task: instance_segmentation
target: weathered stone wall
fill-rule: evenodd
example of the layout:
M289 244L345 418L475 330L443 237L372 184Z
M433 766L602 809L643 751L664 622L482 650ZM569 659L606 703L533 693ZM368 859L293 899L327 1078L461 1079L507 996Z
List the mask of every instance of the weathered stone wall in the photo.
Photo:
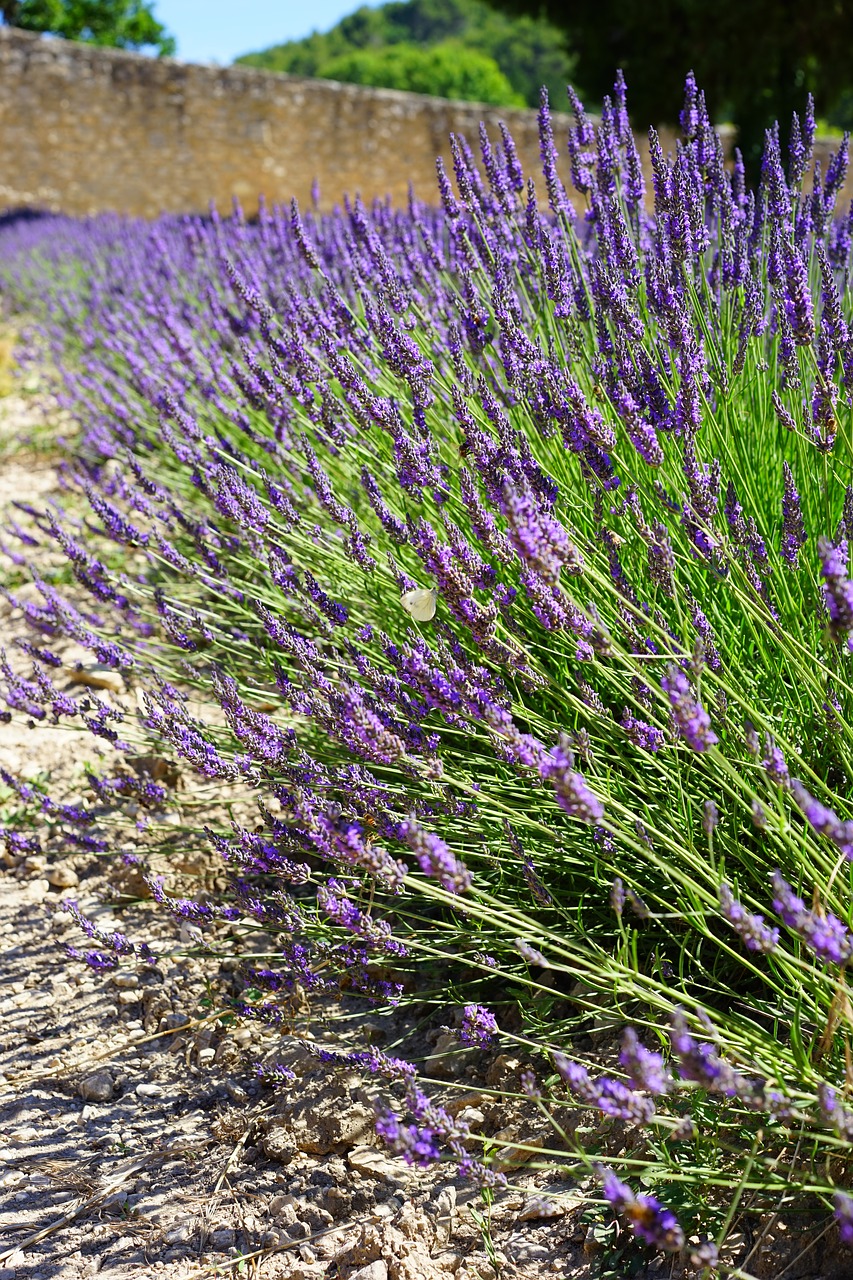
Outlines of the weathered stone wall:
M109 209L150 217L162 211L205 210L211 199L226 208L235 194L250 209L261 191L269 200L308 199L316 177L324 206L333 204L344 192L406 200L409 180L423 200L434 198L436 155L449 155L448 134L461 131L475 143L479 121L484 118L497 137L497 120L504 119L514 135L525 170L535 174L539 161L535 111L501 110L409 94L281 75L242 67L220 68L185 64L32 35L0 27L0 207L38 206L79 215Z
M0 210L30 206L81 215L110 210L139 215L206 210L211 199L225 209L235 195L251 213L261 192L271 201L308 200L316 178L323 207L329 207L347 193L405 202L410 181L421 199L435 198L435 157L441 153L449 163L449 133L464 133L475 146L481 119L496 140L498 120L504 120L513 134L525 172L536 177L540 166L536 112L527 110L499 109L399 92L287 76L243 67L205 67L73 43L0 27ZM555 137L564 138L568 117L554 115ZM646 139L639 139L644 164L648 171ZM674 143L671 135L661 136L665 149ZM844 195L853 197L853 176Z

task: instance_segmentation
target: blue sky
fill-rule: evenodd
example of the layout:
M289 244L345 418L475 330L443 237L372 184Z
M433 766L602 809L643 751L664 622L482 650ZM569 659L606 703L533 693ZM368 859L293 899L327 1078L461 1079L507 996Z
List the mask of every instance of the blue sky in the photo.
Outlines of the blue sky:
M377 4L380 0L280 0L210 0L155 0L153 7L156 16L177 40L177 57L184 61L230 63L236 56L291 39L299 39L314 30L327 30L346 14L366 3Z

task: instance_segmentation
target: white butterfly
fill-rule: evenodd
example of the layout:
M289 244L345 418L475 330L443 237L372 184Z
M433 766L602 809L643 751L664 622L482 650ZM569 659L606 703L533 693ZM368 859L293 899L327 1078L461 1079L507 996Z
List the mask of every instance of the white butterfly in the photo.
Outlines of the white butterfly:
M416 588L403 593L401 597L401 603L403 607L416 622L427 622L432 620L436 613L438 593L436 589Z

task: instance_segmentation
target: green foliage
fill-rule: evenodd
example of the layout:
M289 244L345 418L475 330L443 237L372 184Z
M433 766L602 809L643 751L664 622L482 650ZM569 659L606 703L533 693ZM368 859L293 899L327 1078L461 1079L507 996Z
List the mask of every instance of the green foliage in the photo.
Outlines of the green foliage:
M507 78L491 57L449 41L429 48L423 48L406 43L379 49L355 50L323 65L323 78L371 86L397 89L455 99L467 100L500 105L524 106L524 100L514 92Z
M838 0L817 0L806 7L791 0L571 0L489 0L497 9L512 14L542 15L563 31L577 58L577 77L586 94L596 100L610 91L616 69L621 67L631 88L632 109L638 122L674 122L673 104L678 103L686 72L692 68L705 91L712 118L733 120L739 128L742 150L754 169L760 155L765 130L778 120L784 135L794 110L803 110L808 91L813 94L819 114L827 114L850 83L849 52L853 38L853 7Z
M331 74L329 64L358 51L376 51L404 45L428 49L454 41L458 48L476 51L496 62L515 94L530 106L536 105L541 85L546 83L554 103L562 107L565 97L565 87L572 75L573 63L558 29L536 16L509 17L490 8L483 0L408 0L373 8L363 7L346 17L327 33L315 33L302 40L285 43L238 59L239 63L300 76L355 79ZM442 88L431 87L423 92L493 101L473 93L447 95ZM381 81L385 87L400 87L387 80ZM503 97L500 102L513 103L513 97ZM378 83L372 80L357 79L358 83Z
M71 40L127 49L155 48L160 56L174 55L175 41L153 14L150 0L0 0L0 16L6 23L29 31L54 34Z

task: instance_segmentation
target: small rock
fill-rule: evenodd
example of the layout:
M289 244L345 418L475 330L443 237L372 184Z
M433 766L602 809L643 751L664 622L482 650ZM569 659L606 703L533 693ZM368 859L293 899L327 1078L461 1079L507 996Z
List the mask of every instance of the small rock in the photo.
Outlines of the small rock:
M236 1103L242 1103L247 1101L248 1097L247 1091L236 1081L229 1079L225 1083L226 1090L231 1100Z
M533 1197L524 1204L517 1218L518 1222L555 1219L565 1215L565 1208L542 1197Z
M17 1144L29 1144L37 1141L39 1137L39 1131L30 1125L10 1134L10 1142Z
M408 1165L401 1161L395 1161L375 1148L363 1146L353 1148L348 1155L348 1162L351 1168L362 1175L375 1178L393 1185L407 1184L411 1176Z
M234 1229L230 1228L221 1228L213 1232L210 1237L211 1243L215 1249L224 1251L234 1244L236 1236Z
M283 1164L290 1164L295 1157L297 1148L292 1134L286 1124L277 1124L273 1122L268 1128L261 1141L264 1152L268 1158Z
M135 1092L138 1097L145 1099L154 1099L163 1096L164 1090L162 1086L152 1082L143 1082L136 1086Z
M490 1065L486 1074L486 1081L489 1086L500 1087L511 1077L515 1075L521 1067L521 1063L518 1058L508 1054L499 1054Z
M111 976L111 981L113 985L121 989L132 990L137 989L139 982L137 975L126 971L115 971Z
M299 1202L294 1196L287 1194L281 1194L273 1197L269 1204L268 1212L272 1217L283 1221L286 1226L295 1222L300 1211L304 1210L305 1205Z
M477 1108L473 1107L465 1107L457 1114L457 1118L462 1122L467 1125L470 1130L475 1133L481 1131L485 1123L485 1116L483 1112Z
M446 1078L461 1075L465 1068L475 1057L477 1050L460 1045L458 1035L454 1032L444 1032L439 1036L434 1049L425 1062L425 1074Z
M193 1239L194 1233L194 1227L191 1222L185 1221L174 1227L166 1233L164 1238L167 1244L187 1244Z
M435 1222L436 1245L446 1245L452 1236L456 1218L456 1204L457 1196L456 1189L453 1185L442 1188L432 1206Z
M213 1060L215 1056L215 1050L209 1047L199 1050L198 1057L199 1064L204 1065L210 1064Z
M65 888L76 887L79 883L79 879L73 868L66 863L57 863L47 869L46 877L50 885L56 888Z
M367 1264L356 1271L351 1273L350 1280L388 1280L388 1273L387 1264L381 1260L377 1260Z
M102 664L81 664L70 671L70 678L72 683L94 688L104 689L116 693L124 693L124 681L119 673Z
M87 1102L104 1102L112 1099L114 1088L114 1082L110 1073L105 1070L99 1070L84 1078L78 1085L78 1095Z
M528 1163L538 1150L546 1144L543 1137L532 1137L525 1140L522 1145L516 1145L511 1140L514 1135L509 1130L504 1130L494 1135L496 1142L504 1141L509 1143L505 1147L496 1149L494 1160L494 1167L501 1171L505 1171L519 1168Z

